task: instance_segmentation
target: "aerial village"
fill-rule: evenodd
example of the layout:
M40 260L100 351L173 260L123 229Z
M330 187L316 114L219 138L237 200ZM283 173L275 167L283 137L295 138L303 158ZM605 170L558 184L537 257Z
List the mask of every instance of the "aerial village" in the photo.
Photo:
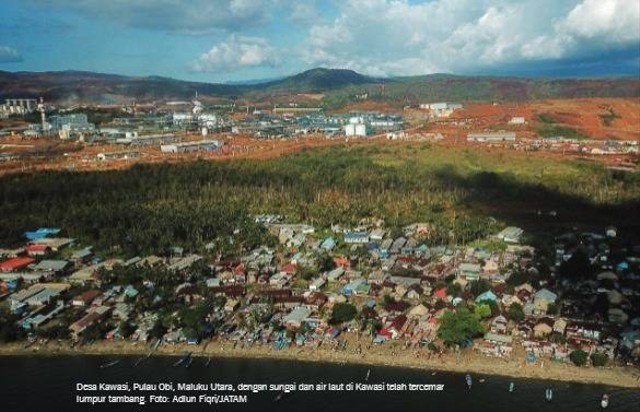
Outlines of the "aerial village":
M636 364L640 363L640 246L619 248L617 228L608 227L599 232L562 234L549 246L552 256L543 256L526 242L527 234L517 227L507 227L486 239L479 239L466 246L428 246L432 225L418 222L399 229L388 229L381 219L363 219L358 227L315 228L307 224L290 224L278 215L257 215L254 220L268 229L274 243L245 251L233 259L214 251L214 242L199 251L189 251L177 245L158 255L117 257L103 256L58 228L41 228L24 233L24 246L14 249L0 249L0 307L16 320L12 330L1 330L3 340L12 334L34 350L51 342L82 346L105 340L193 348L215 341L243 347L260 346L276 351L290 348L353 351L365 357L366 349L390 347L393 352L419 350L437 353L462 350L491 358L516 359L535 364L546 361L599 366L618 363ZM479 326L471 329L454 315L468 314ZM595 276L583 276L590 267Z

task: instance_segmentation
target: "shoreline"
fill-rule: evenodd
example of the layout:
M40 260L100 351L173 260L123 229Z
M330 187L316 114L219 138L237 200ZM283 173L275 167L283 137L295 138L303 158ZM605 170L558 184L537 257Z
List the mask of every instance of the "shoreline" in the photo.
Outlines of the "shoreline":
M599 368L589 367L579 367L544 360L540 365L527 365L522 361L486 357L470 351L455 354L451 353L438 356L422 350L408 350L391 347L373 347L358 354L352 350L339 352L327 347L316 349L308 347L287 347L278 351L272 349L270 345L255 345L248 347L235 347L233 342L215 341L192 346L184 344L162 345L151 356L180 356L189 351L198 357L250 359L262 359L373 366L385 366L425 370L435 372L470 373L476 375L511 377L521 379L534 379L604 385L632 389L640 389L640 372L637 368L616 366ZM68 356L72 355L89 356L132 355L147 356L151 349L145 344L132 345L129 341L107 342L103 341L78 348L72 348L66 343L51 342L45 346L36 344L26 348L23 343L0 344L0 356Z

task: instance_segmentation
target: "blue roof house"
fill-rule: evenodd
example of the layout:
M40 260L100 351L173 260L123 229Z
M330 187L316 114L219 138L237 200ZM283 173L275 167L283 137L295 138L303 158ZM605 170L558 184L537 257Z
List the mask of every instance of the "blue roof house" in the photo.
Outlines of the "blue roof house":
M475 300L476 303L489 300L490 301L494 301L494 303L497 299L497 296L493 292L489 290L479 295Z
M326 239L325 239L320 246L323 249L327 251L331 251L332 250L336 247L336 243L334 239L330 237Z

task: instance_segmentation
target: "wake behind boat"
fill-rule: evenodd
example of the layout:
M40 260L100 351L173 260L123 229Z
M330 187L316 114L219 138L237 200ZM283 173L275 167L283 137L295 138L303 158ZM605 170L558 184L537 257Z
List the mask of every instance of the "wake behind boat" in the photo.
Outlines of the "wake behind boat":
M115 360L111 362L110 362L100 365L100 369L105 369L116 365L120 363L120 360Z

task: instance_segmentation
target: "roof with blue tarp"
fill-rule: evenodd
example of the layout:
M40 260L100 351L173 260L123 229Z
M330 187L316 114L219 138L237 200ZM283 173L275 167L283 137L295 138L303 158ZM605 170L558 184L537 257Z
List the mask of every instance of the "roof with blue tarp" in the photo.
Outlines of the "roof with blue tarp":
M34 231L28 231L24 233L25 237L30 240L34 240L44 238L50 235L55 235L62 231L58 228L40 228Z

